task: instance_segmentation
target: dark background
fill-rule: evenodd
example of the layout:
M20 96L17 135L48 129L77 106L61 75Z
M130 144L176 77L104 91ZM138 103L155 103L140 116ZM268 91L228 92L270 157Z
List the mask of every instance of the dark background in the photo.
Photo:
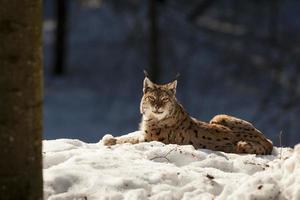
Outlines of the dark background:
M282 130L282 146L291 146L300 142L299 123L300 106L299 102L300 96L299 76L300 72L300 0L225 0L192 0L188 1L180 0L85 0L44 0L44 45L45 89L44 120L45 124L44 139L67 138L76 138L88 142L97 142L106 134L120 135L137 130L140 121L139 104L142 93L143 69L147 69L153 80L159 83L165 83L174 79L177 73L181 74L178 85L177 95L179 100L190 114L199 119L207 121L217 114L224 113L242 118L250 121L277 145L279 145L279 135Z

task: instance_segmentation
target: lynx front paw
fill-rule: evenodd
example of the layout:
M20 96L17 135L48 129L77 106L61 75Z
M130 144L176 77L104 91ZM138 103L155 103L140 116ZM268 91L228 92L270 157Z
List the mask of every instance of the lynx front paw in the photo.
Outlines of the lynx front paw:
M113 135L107 134L102 138L102 141L103 145L107 146L111 146L116 144L117 139L112 136Z

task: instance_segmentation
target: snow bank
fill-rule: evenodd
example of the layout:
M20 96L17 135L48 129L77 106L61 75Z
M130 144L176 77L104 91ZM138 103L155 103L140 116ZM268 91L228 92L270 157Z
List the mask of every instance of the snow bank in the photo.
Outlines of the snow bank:
M142 143L134 145L129 144L117 145L110 147L103 146L101 142L94 144L88 144L78 140L64 139L43 141L44 183L44 191L45 199L52 200L93 200L110 199L114 200L123 199L133 200L137 199L166 200L181 199L185 200L202 199L234 199L238 200L245 199L267 199L300 200L300 144L293 149L289 148L275 148L272 155L266 156L244 155L230 154L202 149L196 150L191 146L165 145L159 142Z

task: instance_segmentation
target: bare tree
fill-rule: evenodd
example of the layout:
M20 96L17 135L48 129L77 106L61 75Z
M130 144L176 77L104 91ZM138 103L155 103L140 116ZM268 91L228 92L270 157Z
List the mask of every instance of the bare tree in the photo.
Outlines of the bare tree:
M154 82L158 82L160 78L160 73L159 44L159 26L158 15L157 0L149 0L148 3L149 3L148 7L149 23L149 55L150 73L151 77Z
M55 56L54 61L53 74L56 75L62 75L64 74L66 70L66 66L67 42L67 29L68 19L67 21L68 13L68 8L67 10L68 4L68 0L56 0L56 16L57 26L55 36L56 34L55 43L54 54Z
M41 150L42 120L42 37L41 29L42 19L41 0L0 0L0 149L0 198L4 200L9 199L20 199L24 200L43 199L42 184L42 161Z

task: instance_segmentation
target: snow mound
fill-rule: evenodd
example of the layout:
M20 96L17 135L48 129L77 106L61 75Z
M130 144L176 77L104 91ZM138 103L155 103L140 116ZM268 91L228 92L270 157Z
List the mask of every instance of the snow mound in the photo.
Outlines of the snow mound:
M249 154L239 155L201 149L195 150L192 146L166 145L159 142L151 142L132 145L128 144L117 145L109 147L105 146L101 143L89 144L77 140L63 139L43 141L44 185L44 198L50 200L95 200L108 199L117 200L121 199L136 200L148 199L155 200L181 199L185 200L202 199L227 199L231 200L250 199L267 199L300 200L300 144L293 149L289 148L274 148L272 156L257 156Z

